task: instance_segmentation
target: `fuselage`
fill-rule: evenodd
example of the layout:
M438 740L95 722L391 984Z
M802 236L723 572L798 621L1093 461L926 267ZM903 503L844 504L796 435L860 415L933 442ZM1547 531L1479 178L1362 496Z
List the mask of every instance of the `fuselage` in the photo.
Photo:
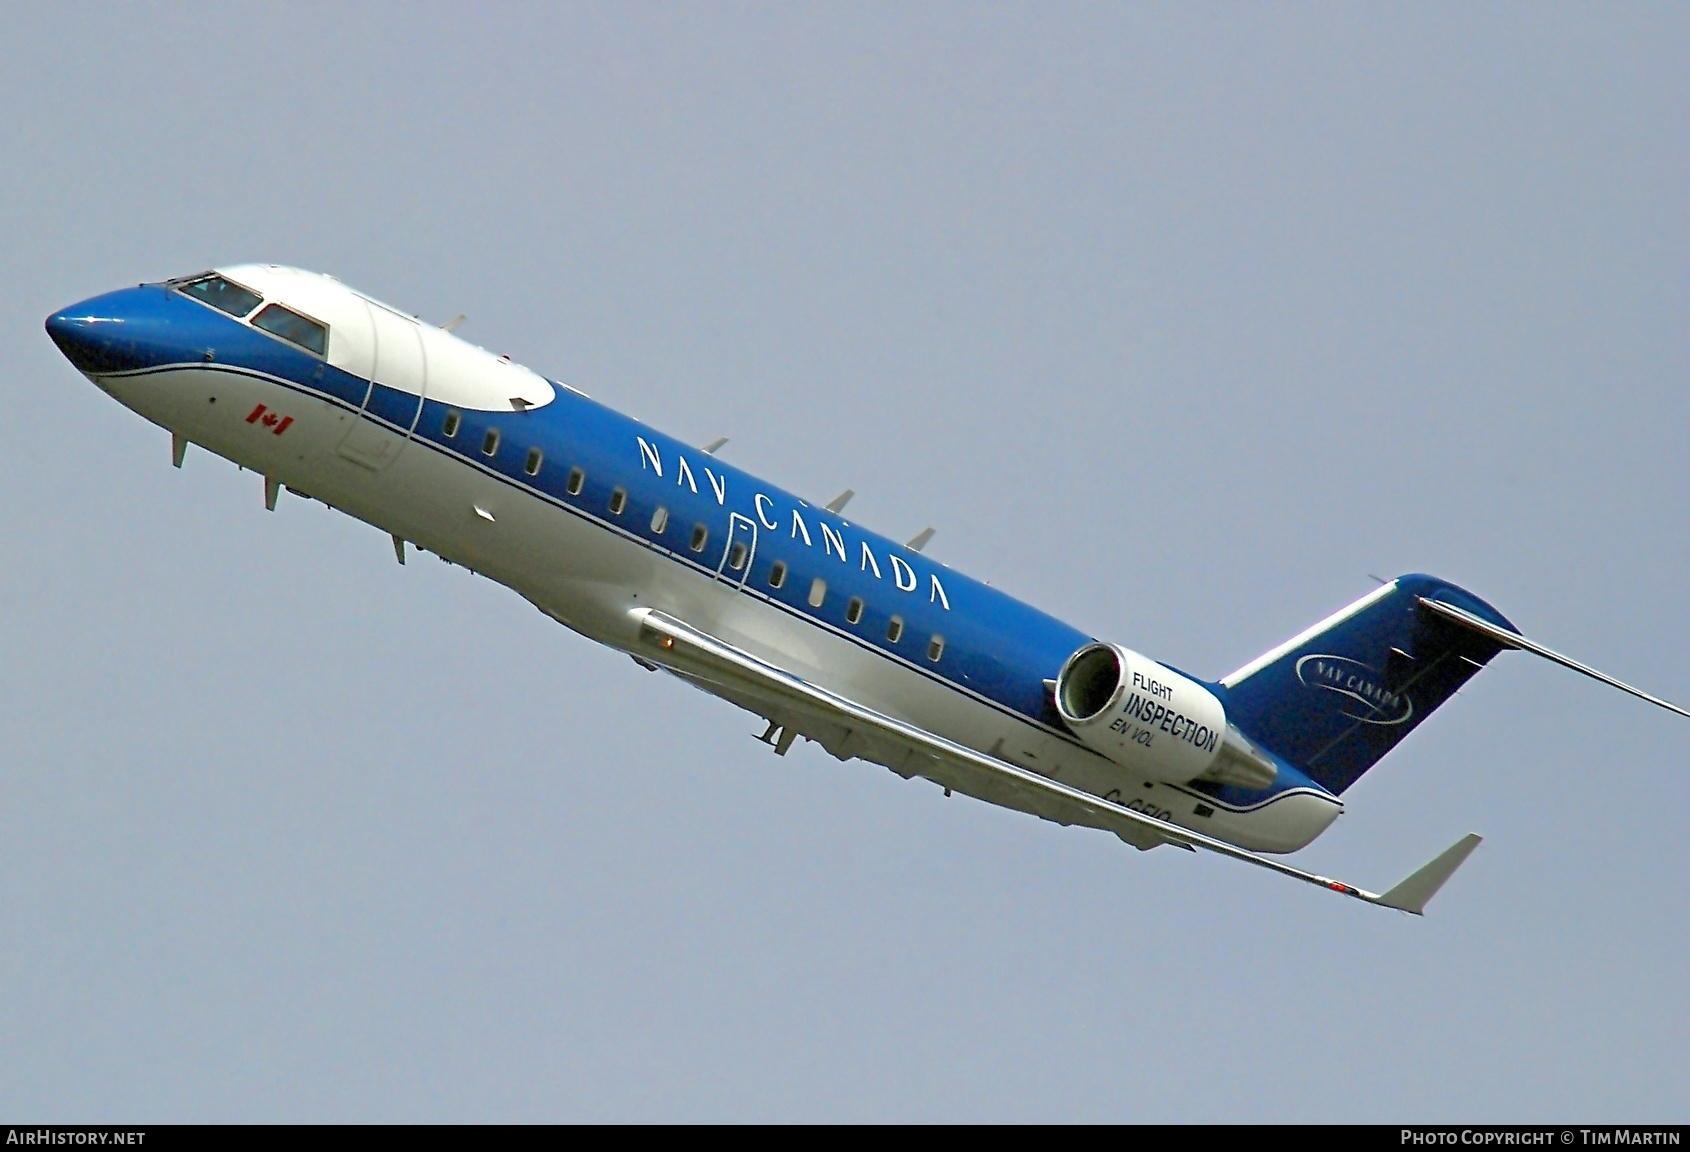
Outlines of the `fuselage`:
M640 607L666 612L818 685L962 744L1243 847L1293 852L1322 832L1343 809L1339 799L1287 764L1269 789L1159 781L1085 748L1051 706L1050 683L1090 635L547 378L314 273L248 264L221 273L263 299L244 313L171 284L145 285L94 298L54 315L48 330L77 367L113 398L179 437L515 590L552 618L599 642L633 653ZM1204 682L1224 702L1224 685Z

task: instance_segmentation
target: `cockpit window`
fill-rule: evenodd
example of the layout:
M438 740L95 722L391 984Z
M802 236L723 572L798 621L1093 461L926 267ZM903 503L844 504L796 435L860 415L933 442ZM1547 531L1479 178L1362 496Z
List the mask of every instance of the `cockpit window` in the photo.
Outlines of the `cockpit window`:
M261 296L216 274L202 277L181 285L180 290L209 304L235 317L244 317L253 311L262 300Z
M326 355L327 330L325 326L307 318L279 304L272 303L259 312L252 320L254 326L272 333L321 355Z

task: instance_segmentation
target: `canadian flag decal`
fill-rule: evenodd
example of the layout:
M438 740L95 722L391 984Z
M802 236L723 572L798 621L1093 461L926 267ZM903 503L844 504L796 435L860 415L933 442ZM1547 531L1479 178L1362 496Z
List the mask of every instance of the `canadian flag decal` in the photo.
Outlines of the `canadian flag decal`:
M259 403L246 418L247 424L260 424L274 435L280 436L291 424L293 420L292 416L284 417L273 411L267 409L266 405Z

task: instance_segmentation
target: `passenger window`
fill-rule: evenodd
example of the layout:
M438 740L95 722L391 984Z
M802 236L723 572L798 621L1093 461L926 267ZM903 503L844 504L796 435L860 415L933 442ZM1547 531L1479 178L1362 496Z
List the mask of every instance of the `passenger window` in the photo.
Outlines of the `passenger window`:
M894 615L890 620L887 631L887 641L894 644L900 642L904 629L904 623L901 617Z
M209 275L180 286L180 291L235 317L244 317L253 311L262 300L261 296L218 275Z
M939 662L943 654L945 642L942 636L935 634L930 640L927 651L927 657L930 661L935 663Z
M572 469L569 475L566 487L567 494L574 496L580 495L584 486L584 473L582 469L577 467Z
M482 448L484 455L491 457L495 455L499 446L499 433L497 429L490 428L485 432Z
M700 523L693 528L689 544L690 549L695 552L702 552L708 539L708 529Z
M827 587L825 580L816 577L812 582L808 596L808 603L813 607L819 608L824 603Z
M864 607L864 603L861 598L853 597L848 603L846 615L847 622L854 625L860 621Z
M654 512L650 524L650 529L653 534L662 534L666 528L669 516L666 508L659 506Z
M769 586L778 590L784 585L787 574L787 565L782 561L775 561L771 567L769 577Z
M449 410L444 417L442 428L442 433L445 438L452 438L456 436L461 423L461 414L454 410Z
M736 541L730 549L728 567L732 570L737 572L744 568L748 554L748 548L744 543Z
M528 453L525 464L525 472L531 476L537 476L541 468L544 456L539 448L531 448Z
M611 494L609 502L609 511L614 515L620 515L625 507L627 494L624 488L617 487Z
M265 306L252 320L253 325L311 351L320 356L326 355L327 331L325 326L279 304Z

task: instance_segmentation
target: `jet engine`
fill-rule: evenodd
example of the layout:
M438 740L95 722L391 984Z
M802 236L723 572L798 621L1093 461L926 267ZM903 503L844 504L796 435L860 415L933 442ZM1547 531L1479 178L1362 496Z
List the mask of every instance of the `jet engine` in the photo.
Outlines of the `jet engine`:
M1062 720L1089 748L1151 779L1178 784L1201 780L1259 789L1270 787L1278 773L1274 760L1227 721L1222 702L1202 684L1117 644L1091 643L1074 652L1063 665L1055 683L1055 703Z

